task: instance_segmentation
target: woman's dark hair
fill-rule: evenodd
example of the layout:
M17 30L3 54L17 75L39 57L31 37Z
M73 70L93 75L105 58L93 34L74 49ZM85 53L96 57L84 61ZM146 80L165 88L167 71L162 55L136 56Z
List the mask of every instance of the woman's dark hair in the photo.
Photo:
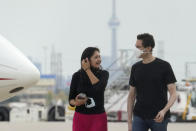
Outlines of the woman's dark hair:
M81 58L81 63L82 61L82 60L88 58L90 61L90 59L93 55L95 51L101 52L100 51L97 47L87 47L83 52Z
M142 44L144 48L149 47L153 48L152 49L156 46L155 45L154 39L152 35L148 33L145 33L137 35L137 39L140 40L142 40Z

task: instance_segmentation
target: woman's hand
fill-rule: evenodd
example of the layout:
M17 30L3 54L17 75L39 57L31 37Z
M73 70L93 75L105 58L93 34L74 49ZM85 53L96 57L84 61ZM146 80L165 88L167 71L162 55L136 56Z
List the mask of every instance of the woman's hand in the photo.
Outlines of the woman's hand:
M81 95L77 95L75 99L75 106L80 106L85 104L88 99L87 97L82 98L84 99L79 98L80 96Z
M90 63L88 59L88 58L84 59L82 61L82 66L83 70L87 71L85 70L90 69Z

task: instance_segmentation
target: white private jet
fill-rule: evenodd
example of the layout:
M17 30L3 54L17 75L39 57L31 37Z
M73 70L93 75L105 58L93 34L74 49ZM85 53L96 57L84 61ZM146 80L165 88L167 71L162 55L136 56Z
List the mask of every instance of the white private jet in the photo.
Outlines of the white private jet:
M37 83L40 78L40 73L36 67L32 64L30 60L26 57L15 47L7 40L2 36L0 34L0 102L16 95L22 91L23 90Z

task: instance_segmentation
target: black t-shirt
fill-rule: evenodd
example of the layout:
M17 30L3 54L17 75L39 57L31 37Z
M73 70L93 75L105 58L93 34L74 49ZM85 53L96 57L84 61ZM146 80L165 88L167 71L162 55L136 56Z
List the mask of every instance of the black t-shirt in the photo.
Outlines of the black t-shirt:
M69 97L69 102L71 99L75 99L76 96L80 93L84 93L87 95L88 99L87 104L79 106L77 106L75 111L80 113L87 114L99 114L105 112L104 105L104 93L107 83L109 77L109 73L107 71L103 70L92 70L93 74L99 79L99 82L93 85L92 85L90 80L88 76L84 70L79 70L79 71L73 74L71 83Z
M168 90L167 85L176 82L176 79L172 69L169 63L165 61L158 58L156 58L153 62L146 64L145 65L142 61L138 62L132 66L129 84L130 85L136 88L136 103L133 110L134 114L146 119L154 119L159 111L160 111L165 107L168 102L168 98L167 93ZM165 118L169 117L170 113L170 111L168 111L165 116Z

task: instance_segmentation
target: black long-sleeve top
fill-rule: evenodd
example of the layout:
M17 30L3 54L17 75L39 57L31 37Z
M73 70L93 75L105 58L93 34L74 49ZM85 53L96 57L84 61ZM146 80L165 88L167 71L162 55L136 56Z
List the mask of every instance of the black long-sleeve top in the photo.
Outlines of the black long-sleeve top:
M109 75L108 71L104 70L92 70L93 73L99 80L100 81L93 85L92 84L86 72L82 69L73 74L71 83L69 97L69 102L71 99L75 99L76 96L80 93L84 93L87 95L88 99L87 103L85 105L77 106L75 111L80 113L87 114L99 114L105 112L104 105L104 93L107 83L109 76ZM71 103L70 105L72 106Z

